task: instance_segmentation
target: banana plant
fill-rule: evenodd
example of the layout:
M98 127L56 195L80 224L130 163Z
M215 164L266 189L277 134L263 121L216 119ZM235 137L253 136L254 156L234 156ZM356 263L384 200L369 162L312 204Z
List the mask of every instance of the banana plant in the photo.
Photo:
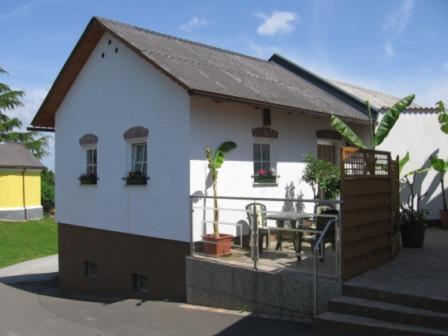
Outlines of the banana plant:
M440 177L440 182L442 190L442 198L443 202L444 210L447 211L447 203L445 194L444 179L445 174L448 172L448 160L444 161L446 160L441 159L436 156L432 156L430 159L431 165L433 169L439 173Z
M361 137L339 118L336 116L332 115L331 120L331 126L335 128L341 135L344 138L349 142L358 148L375 150L374 149L383 142L397 121L400 115L405 109L411 105L416 95L409 95L399 101L383 114L384 115L375 132L375 121L372 117L370 105L368 101L366 101L367 110L369 118L370 144L365 144Z
M436 104L439 110L438 121L439 121L441 130L446 134L448 134L448 112L445 107L445 105L443 101L440 101Z
M218 225L219 219L219 213L217 195L217 191L218 171L222 166L225 159L225 155L237 147L236 143L230 141L226 141L220 145L217 149L213 149L207 146L205 152L211 179L212 183L214 199L214 213L213 230L213 234L215 238L219 238L219 229Z
M406 206L402 205L401 209L407 208L407 211L414 213L414 211L421 212L420 205L423 198L427 197L427 192L423 193L415 191L415 178L417 174L425 173L432 168L421 168L410 171L404 174L403 173L404 168L410 160L410 155L408 150L404 157L399 160L399 171L401 183L402 183L408 186L410 195L408 197L407 201ZM416 208L414 208L415 204L415 198L417 201Z

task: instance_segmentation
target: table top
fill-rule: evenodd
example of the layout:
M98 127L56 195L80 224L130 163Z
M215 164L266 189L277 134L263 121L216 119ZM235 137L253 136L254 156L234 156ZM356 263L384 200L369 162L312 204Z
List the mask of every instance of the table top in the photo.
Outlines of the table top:
M283 213L275 212L268 212L266 213L266 217L267 219L278 220L292 220L309 219L314 217L314 214L306 213L298 213L290 212L292 213L281 212Z

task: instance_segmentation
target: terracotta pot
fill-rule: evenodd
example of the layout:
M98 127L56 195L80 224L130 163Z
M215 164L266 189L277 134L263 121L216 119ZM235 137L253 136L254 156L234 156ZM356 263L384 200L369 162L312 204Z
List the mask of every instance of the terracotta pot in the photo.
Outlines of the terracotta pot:
M234 238L232 235L224 234L220 234L219 237L214 237L213 233L203 237L204 243L204 253L215 256L222 256L231 254L231 246Z
M422 247L424 243L426 225L422 224L405 224L401 226L401 233L402 243L403 247Z
M440 219L441 225L443 228L448 228L448 210L442 210L444 209L440 210L439 211L440 215Z

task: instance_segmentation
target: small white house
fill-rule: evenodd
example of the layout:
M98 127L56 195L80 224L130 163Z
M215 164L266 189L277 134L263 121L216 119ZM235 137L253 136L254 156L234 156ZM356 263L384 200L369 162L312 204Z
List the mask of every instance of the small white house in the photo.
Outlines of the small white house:
M236 142L238 147L230 153L219 174L219 195L227 196L284 197L285 186L292 181L307 199L312 196L310 187L299 183L304 165L304 154L313 153L329 160L338 161L339 146L345 144L329 125L330 116L334 114L342 118L366 138L368 131L366 109L363 101L278 55L267 61L95 17L90 22L60 73L32 122L34 128L56 130L56 203L58 208L60 285L62 289L131 296L136 295L185 300L185 257L190 251L190 216L189 195L210 193L207 181L207 167L204 150L207 145L216 146L227 140ZM264 184L254 180L254 169L261 166L276 170L277 177L274 183Z
M399 120L383 143L379 147L379 149L391 152L394 159L398 154L401 158L409 151L410 155L410 160L403 170L402 175L417 169L430 167L430 156L437 155L442 158L448 158L448 140L446 135L440 129L440 125L438 122L438 110L433 107L422 107L414 103L407 109L401 113ZM423 174L416 175L414 188L416 193L427 194L421 201L421 207L429 211L428 219L438 221L439 219L439 209L443 209L442 197L440 183L440 178L434 170L430 170ZM333 82L339 87L363 100L368 100L379 112L378 120L380 120L389 107L393 106L399 99L399 98L351 84L340 82ZM405 201L409 195L408 186L403 186L401 195L402 201Z

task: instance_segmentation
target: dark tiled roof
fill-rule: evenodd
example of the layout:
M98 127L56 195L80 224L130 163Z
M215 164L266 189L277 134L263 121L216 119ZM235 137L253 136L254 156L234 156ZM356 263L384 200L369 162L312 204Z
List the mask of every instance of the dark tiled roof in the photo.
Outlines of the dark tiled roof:
M101 18L97 18L105 27L131 45L190 90L236 98L246 99L250 101L272 104L326 114L333 114L352 119L367 120L367 116L361 111L346 104L307 80L274 63L222 49L173 37L137 27Z
M332 81L335 85L339 87L353 95L363 100L369 100L370 104L374 107L378 109L386 109L391 107L401 99L388 94L387 94L373 90L362 87L352 84L339 81ZM421 109L421 107L415 103L412 103L410 107L412 109Z
M0 168L44 168L44 166L39 160L35 158L32 154L24 145L16 143L0 143Z
M103 18L93 17L55 81L50 91L33 120L31 125L42 127L54 127L54 116L68 91L104 32L108 32L118 39L146 61L155 67L193 95L220 98L266 107L276 107L295 111L326 115L334 114L344 118L362 122L369 121L364 107L355 97L347 100L347 94L341 96L340 89L324 87L315 80L310 80L316 76L308 71L296 72L273 61L263 60L241 54L170 36Z

